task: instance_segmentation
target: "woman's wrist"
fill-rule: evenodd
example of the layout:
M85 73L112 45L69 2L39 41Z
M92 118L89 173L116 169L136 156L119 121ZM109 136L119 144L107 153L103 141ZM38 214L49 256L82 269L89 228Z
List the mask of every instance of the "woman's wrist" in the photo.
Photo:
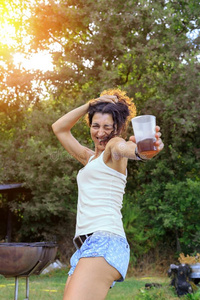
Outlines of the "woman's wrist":
M144 156L142 156L139 154L137 146L136 145L135 152L136 160L139 160L145 162L149 159Z
M87 113L90 105L89 102L85 103L84 105L86 108L86 113Z

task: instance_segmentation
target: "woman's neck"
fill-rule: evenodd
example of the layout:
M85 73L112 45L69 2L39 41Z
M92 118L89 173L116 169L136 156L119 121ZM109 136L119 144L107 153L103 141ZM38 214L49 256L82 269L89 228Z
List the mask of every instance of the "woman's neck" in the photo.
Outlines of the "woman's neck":
M94 159L95 159L99 157L104 151L106 149L101 150L99 149L95 149L95 152L93 160Z

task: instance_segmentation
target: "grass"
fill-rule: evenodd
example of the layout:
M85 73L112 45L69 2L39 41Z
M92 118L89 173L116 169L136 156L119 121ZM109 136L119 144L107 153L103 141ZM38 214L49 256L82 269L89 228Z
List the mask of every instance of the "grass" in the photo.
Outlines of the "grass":
M168 278L148 277L138 278L130 277L125 280L125 282L116 284L116 286L109 293L106 299L107 300L143 300L156 300L179 299L175 294L173 288L169 286L170 282ZM153 288L149 290L145 290L145 283L149 283L151 282L158 283L162 285L162 287L160 288Z
M126 279L124 283L117 283L109 292L106 300L169 300L167 299L177 300L179 299L175 293L174 289L169 285L170 281L167 277L159 278L161 277L153 277L139 278L131 277ZM41 300L62 300L63 293L66 280L67 274L66 270L56 270L49 274L37 276L30 276L30 299ZM5 278L0 275L0 300L7 300L14 299L14 294L15 282L14 278ZM19 278L19 291L18 300L24 300L25 296L26 286L26 282L24 278ZM163 286L160 288L153 288L149 290L145 290L145 283L149 282L154 282L159 283ZM195 300L200 299L200 294L198 291L196 294L188 295L180 299L184 300Z

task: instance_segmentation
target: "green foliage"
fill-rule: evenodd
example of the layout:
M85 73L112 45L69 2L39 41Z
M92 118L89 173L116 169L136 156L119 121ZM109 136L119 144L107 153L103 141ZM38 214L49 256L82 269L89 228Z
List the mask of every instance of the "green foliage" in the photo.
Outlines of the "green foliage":
M164 287L156 288L152 288L148 290L149 289L140 289L140 292L136 295L134 299L139 300L163 300L172 299L176 299L174 294L174 290L171 287L167 286L162 286Z
M29 239L33 240L37 239L59 237L62 231L59 229L65 225L66 229L71 227L70 222L74 221L74 216L76 204L75 200L77 196L76 189L76 171L77 163L66 153L57 140L54 135L51 128L51 124L57 119L57 115L49 101L41 104L25 114L23 125L20 125L12 139L1 147L6 150L1 152L2 162L1 175L1 181L8 182L20 182L24 183L24 187L31 191L28 196L19 200L18 198L9 205L14 213L20 215L22 227L19 233L22 239ZM55 223L60 224L55 228L51 225ZM7 147L12 144L18 145L15 147Z
M131 260L135 262L138 255L141 255L145 253L151 248L148 242L147 243L148 235L146 231L147 222L147 218L145 218L142 210L139 205L138 205L134 203L134 199L133 197L129 195L125 195L123 204L123 208L122 212L123 216L123 222L126 233L127 238L133 252L131 254Z
M69 4L64 1L57 3L52 1L50 4L37 6L33 9L29 24L29 32L32 36L32 47L39 49L49 46L49 38L54 37L54 41L59 44L61 50L54 52L54 62L58 71L50 77L55 86L59 82L62 87L63 83L71 89L72 85L80 88L87 87L87 94L94 96L103 89L118 85L126 87L130 95L133 95L140 110L145 102L150 96L155 95L159 86L165 84L182 61L187 58L190 51L196 52L196 42L191 43L186 35L189 30L193 31L198 26L199 6L191 1L183 6L178 3L169 2L129 1L104 0L96 2L89 0L85 1L80 0Z
M184 251L193 251L199 247L198 242L197 233L199 232L200 224L197 216L199 215L200 211L199 200L200 186L199 181L185 177L181 182L176 179L174 174L172 178L170 176L169 170L162 159L156 163L152 161L141 168L139 173L141 185L136 194L135 198L143 211L145 216L147 216L147 222L146 230L151 230L151 238L155 243L163 236L170 232L174 240L182 246ZM166 178L167 172L169 174Z
M189 294L186 296L184 296L184 300L198 300L200 297L200 291L197 291L197 292L190 294Z

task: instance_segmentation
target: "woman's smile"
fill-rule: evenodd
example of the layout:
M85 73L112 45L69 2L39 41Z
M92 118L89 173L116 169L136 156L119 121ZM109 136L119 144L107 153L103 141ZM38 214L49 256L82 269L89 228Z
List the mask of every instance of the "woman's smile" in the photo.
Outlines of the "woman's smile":
M91 137L95 144L95 148L96 147L100 146L105 147L107 143L110 138L110 134L111 134L114 128L113 129L113 124L114 124L112 116L109 114L95 113L93 117L92 122L90 129Z

